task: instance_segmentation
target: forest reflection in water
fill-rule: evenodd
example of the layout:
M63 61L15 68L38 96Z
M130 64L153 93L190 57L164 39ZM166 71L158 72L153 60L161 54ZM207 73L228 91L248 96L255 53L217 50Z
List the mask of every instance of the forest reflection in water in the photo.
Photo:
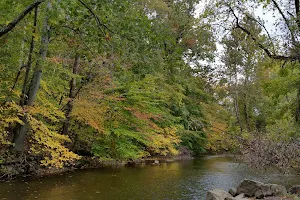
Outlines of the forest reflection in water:
M266 182L282 184L288 187L294 184L299 184L300 177L295 175L283 175L273 170L267 171L256 171L248 167L244 164L236 161L233 158L220 156L208 156L196 159L169 163L165 163L155 166L145 165L141 165L133 167L118 167L99 169L76 171L60 175L30 180L22 180L0 183L0 199L18 199L27 200L32 199L55 200L64 200L103 199L103 200L128 199L205 199L205 195L208 189L221 188L227 190L231 187L237 186L240 181L246 178Z

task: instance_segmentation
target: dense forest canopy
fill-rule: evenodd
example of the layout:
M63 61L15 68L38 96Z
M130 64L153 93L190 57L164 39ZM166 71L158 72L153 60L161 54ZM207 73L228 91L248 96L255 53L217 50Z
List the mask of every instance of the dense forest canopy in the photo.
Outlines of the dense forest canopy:
M0 173L6 175L33 171L37 168L60 168L70 166L90 157L102 160L132 160L144 158L198 155L208 152L242 152L247 160L254 164L275 165L282 169L299 166L299 136L300 104L299 35L300 31L299 14L299 2L275 0L209 1L200 13L196 8L204 3L199 0L63 0L29 0L17 1L1 0L0 5L0 101ZM270 34L263 19L254 12L258 9L274 14L274 28L279 34ZM8 165L18 166L12 170ZM216 46L222 46L223 50L218 50Z

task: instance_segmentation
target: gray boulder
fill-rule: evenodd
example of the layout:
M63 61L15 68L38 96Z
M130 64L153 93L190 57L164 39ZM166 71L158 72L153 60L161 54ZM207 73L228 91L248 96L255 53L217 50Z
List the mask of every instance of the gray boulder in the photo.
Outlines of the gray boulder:
M224 199L226 200L248 200L250 199L246 198L244 194L241 194L235 197L228 197Z
M239 186L237 189L237 193L239 194L244 193L246 197L252 197L261 198L269 196L286 195L287 193L286 188L283 186L275 184L264 184L260 182L251 180L244 180Z
M229 190L229 194L230 194L234 197L238 195L237 190L236 188L230 188Z
M286 195L287 193L286 188L283 186L275 184L264 184L262 187L262 191L264 196L269 196Z
M263 185L263 183L257 181L249 180L245 179L247 180L242 181L242 183L238 186L237 191L238 194L245 194L246 197L254 197L256 192L260 190L261 190L261 189Z
M206 200L223 200L227 198L232 197L228 192L218 189L216 189L212 190L208 191L208 192L206 196Z
M260 190L255 193L255 197L256 199L260 199L264 198L264 194L262 190Z

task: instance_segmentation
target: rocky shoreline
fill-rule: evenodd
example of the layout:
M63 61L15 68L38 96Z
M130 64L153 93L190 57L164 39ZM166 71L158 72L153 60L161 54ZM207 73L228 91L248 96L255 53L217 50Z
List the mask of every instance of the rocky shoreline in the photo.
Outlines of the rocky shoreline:
M296 185L287 190L284 186L275 184L267 184L260 182L252 180L247 180L242 181L238 187L236 188L232 188L227 192L223 190L219 189L216 189L208 191L206 196L206 200L239 200L256 199L279 200L299 200L300 198L300 185Z

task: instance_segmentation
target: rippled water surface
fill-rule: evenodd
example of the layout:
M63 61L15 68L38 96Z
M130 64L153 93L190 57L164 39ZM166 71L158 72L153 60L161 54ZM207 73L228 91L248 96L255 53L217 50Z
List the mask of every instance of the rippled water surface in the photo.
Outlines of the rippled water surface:
M207 190L215 188L221 188L227 190L231 187L237 186L240 181L246 178L258 180L266 182L282 184L288 187L294 184L300 184L300 177L295 175L284 176L274 171L255 171L250 169L244 164L236 162L233 158L216 156L211 156L193 160L167 163L156 166L151 166L123 167L77 171L67 174L30 180L22 180L0 183L0 200L3 199L13 200L17 199L24 200L34 199L51 200L83 200L87 199L112 200L127 200L151 199L155 200L166 199L205 199L205 195Z

